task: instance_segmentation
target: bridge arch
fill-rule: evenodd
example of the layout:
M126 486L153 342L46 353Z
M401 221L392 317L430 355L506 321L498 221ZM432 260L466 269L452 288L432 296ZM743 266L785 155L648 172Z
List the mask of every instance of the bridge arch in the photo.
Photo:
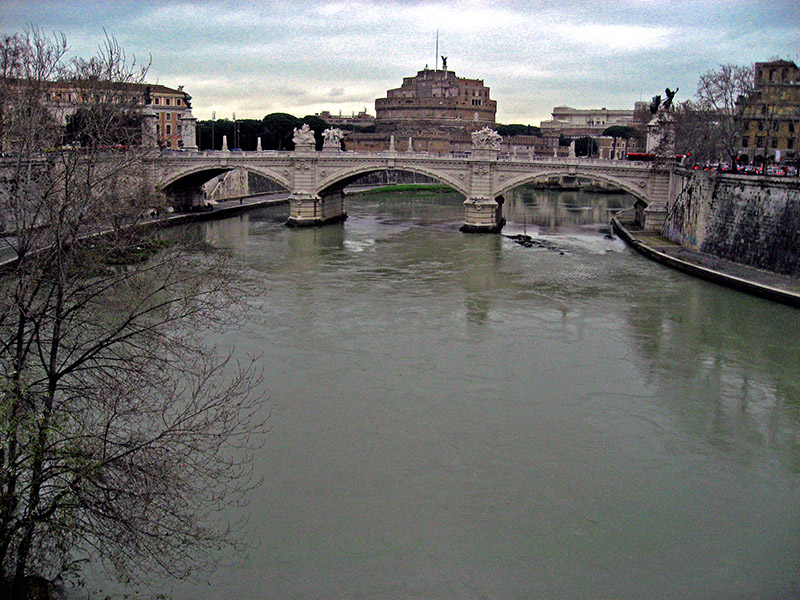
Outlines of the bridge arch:
M647 195L647 177L622 178L590 171L569 171L553 169L548 169L517 176L502 182L501 187L496 191L498 197L508 193L518 187L544 179L556 177L570 176L588 180L597 183L604 183L613 185L622 191L630 194L647 205L651 202Z
M235 169L241 169L264 177L290 191L292 188L292 184L288 177L284 177L268 169L264 169L257 166L244 164L229 164L227 165L197 165L169 172L159 183L157 187L162 191L168 192L186 188L193 188L201 186L215 177Z
M367 165L361 165L343 169L338 169L329 175L325 174L326 168L321 169L322 180L318 186L317 193L322 195L326 193L338 191L364 175L377 172L389 171L410 172L430 177L452 188L457 192L469 198L469 191L463 181L459 181L458 177L438 170L412 164L402 164L388 165L384 163L374 163Z

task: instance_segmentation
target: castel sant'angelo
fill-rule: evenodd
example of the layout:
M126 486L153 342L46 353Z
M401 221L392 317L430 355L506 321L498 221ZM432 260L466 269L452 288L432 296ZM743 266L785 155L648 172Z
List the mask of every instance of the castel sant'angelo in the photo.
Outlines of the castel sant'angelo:
M496 102L490 98L490 91L481 79L470 79L457 77L454 71L449 71L444 58L442 68L430 69L426 67L413 77L405 77L400 87L388 90L386 97L375 99L376 118L375 123L375 133L353 133L346 137L347 150L366 151L383 151L389 148L390 135L394 137L397 150L408 150L409 138L415 152L445 153L467 151L471 148L471 132L484 128L495 126Z

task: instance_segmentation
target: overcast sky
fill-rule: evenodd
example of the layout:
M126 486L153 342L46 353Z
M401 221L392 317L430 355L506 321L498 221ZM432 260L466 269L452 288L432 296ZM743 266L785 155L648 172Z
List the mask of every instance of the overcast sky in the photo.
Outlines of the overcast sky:
M195 117L207 120L215 110L217 118L259 118L276 111L301 116L327 110L348 114L365 108L374 115L374 100L426 66L434 68L436 35L439 30L439 54L448 56L448 68L459 76L483 79L498 105L497 122L539 125L557 104L583 108L632 108L633 102L663 92L665 87L680 87L677 101L695 96L697 76L724 63L746 64L778 57L800 63L800 0L746 1L733 0L695 1L643 0L451 1L202 1L118 0L78 1L0 0L2 33L16 33L29 24L65 34L72 54L87 57L95 53L106 31L140 61L152 61L148 79L174 88L182 84L193 97Z

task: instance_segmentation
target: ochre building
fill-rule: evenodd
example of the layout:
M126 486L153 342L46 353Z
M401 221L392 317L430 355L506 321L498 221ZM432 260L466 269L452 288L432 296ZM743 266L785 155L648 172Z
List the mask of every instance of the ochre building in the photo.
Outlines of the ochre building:
M741 161L759 164L770 161L797 160L800 144L800 69L794 62L783 60L755 63L755 91L738 105L742 113L743 132L740 151Z
M196 149L195 119L191 111L191 96L180 86L176 89L158 84L134 83L115 83L88 81L57 81L43 83L43 102L59 127L66 128L70 119L79 109L107 102L128 102L139 107L143 116L146 112L153 118L155 141L159 147L167 149ZM9 140L0 140L4 148L9 145ZM14 90L14 85L7 85L8 90Z
M187 127L185 120L191 119L191 135L194 135L195 120L191 114L191 97L184 90L183 85L175 89L158 84L151 85L139 84L141 88L144 87L145 103L149 95L150 106L157 116L156 127L156 132L158 143L162 148L176 149L184 147ZM190 136L191 144L186 145L190 147L196 147L195 139Z

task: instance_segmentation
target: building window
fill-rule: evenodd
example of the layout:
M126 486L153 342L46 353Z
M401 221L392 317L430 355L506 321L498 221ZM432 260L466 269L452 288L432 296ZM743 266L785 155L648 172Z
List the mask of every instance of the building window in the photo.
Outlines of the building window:
M795 129L795 127L794 123L790 121L788 125L788 129L790 133L794 133Z
M171 98L167 98L165 99L165 103L168 107L171 104L170 99Z
M171 124L167 123L166 126L166 133L167 135L171 135L172 132L172 128Z
M160 103L160 98L158 97L156 97L154 103L157 105L161 104Z
M747 148L749 143L749 139L746 137L745 136L742 140L742 146L743 148Z
M772 141L772 145L771 143L772 148L777 148L778 146L778 140L777 138L773 138Z
M764 137L762 136L760 136L756 138L756 147L762 147L764 144Z
M762 132L764 124L763 121L759 121L758 124L758 130Z
M181 100L176 98L175 103L176 106L180 106L181 104Z
M787 149L793 149L794 147L794 140L793 138L789 138L787 141Z

